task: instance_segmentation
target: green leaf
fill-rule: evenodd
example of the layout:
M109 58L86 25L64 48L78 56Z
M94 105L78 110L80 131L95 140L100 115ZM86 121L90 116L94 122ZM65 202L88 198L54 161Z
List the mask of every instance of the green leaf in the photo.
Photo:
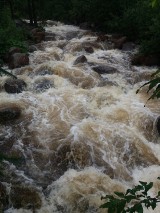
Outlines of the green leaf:
M137 197L133 195L127 195L129 196L125 196L125 198L128 204L131 200L137 199Z
M114 199L114 196L110 195L107 195L103 197L102 195L101 200L106 199Z
M126 194L124 195L130 194L135 195L135 191L132 189L127 189Z
M160 73L160 70L158 70L152 74L151 77L153 77Z
M152 0L152 7L155 7L157 3L157 0Z
M124 198L125 197L124 193L118 192L114 192L114 194L115 194L119 197Z
M157 197L160 197L160 192L159 190Z
M122 199L117 203L117 212L119 212L119 213L123 211L125 207L126 203L126 200Z
M113 207L109 207L111 208L108 208L108 213L116 213L115 210L117 210Z
M153 202L151 205L152 209L154 210L155 209L157 205L156 206L156 202Z
M103 204L99 207L102 208L109 208L110 206L110 202L108 202Z
M149 89L148 89L147 93L158 84L160 83L160 78L156 78L150 81L149 82L150 86L149 84Z
M153 182L151 182L145 186L145 192L148 192L153 186Z
M134 212L141 213L143 213L143 208L141 203L138 203L134 205L133 208Z

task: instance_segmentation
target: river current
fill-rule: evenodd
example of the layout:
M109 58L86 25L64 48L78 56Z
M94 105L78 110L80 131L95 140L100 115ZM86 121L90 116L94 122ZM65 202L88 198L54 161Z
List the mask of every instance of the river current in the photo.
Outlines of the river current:
M27 84L26 90L19 94L11 94L1 91L1 105L21 107L22 115L14 124L5 126L1 125L0 132L7 139L11 138L14 142L10 152L15 153L24 159L20 164L5 161L6 166L10 179L5 183L9 191L14 183L32 188L38 192L42 203L40 209L32 210L23 208L17 209L12 207L12 203L6 213L28 213L32 212L45 213L92 213L96 212L101 213L108 211L98 208L103 202L100 197L118 190L123 192L137 184L139 180L149 182L154 181L154 186L150 194L154 196L160 189L160 181L156 179L160 174L160 141L156 126L156 120L160 113L160 103L157 99L146 102L150 95L146 93L147 88L143 88L137 95L136 90L146 81L150 79L150 75L156 71L156 67L151 68L132 66L130 62L133 52L119 50L111 48L110 42L98 42L96 34L77 27L56 22L50 23L46 26L46 31L55 35L55 39L51 41L45 41L37 46L37 51L30 54L30 65L12 71L19 78L24 80ZM112 67L114 71L107 74L99 74L92 69L97 66L105 66ZM77 58L82 55L86 56L87 61L83 63L74 63ZM8 78L4 75L0 80L1 85ZM90 46L94 50L91 54L85 50ZM160 212L160 207L157 207L154 212ZM145 213L153 212L145 209Z

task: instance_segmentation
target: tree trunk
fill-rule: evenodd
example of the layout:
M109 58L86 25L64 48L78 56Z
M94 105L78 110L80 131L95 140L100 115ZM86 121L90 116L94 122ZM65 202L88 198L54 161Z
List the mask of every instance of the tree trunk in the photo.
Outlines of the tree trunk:
M33 16L34 26L37 26L37 20L36 11L35 4L35 0L31 0L32 2L32 12Z
M14 20L14 15L13 4L13 0L9 0L9 5L11 13L12 20L13 18Z
M28 0L28 11L30 23L30 25L33 25L33 20L32 9L31 0Z

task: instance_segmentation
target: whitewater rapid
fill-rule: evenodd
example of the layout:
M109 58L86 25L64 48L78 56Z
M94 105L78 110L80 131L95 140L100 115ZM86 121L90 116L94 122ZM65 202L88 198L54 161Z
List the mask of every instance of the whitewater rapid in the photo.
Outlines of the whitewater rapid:
M19 78L24 80L27 84L26 90L18 94L8 94L2 90L0 94L1 98L1 105L16 106L22 110L21 118L11 125L5 126L1 125L0 134L5 136L5 140L12 138L14 142L9 152L14 153L24 159L22 163L17 165L11 162L4 162L8 175L5 183L9 190L16 184L31 188L37 192L41 199L41 206L35 211L39 213L92 213L96 212L102 213L107 211L98 208L103 202L101 196L111 194L115 191L123 191L137 184L139 180L149 182L154 181L154 186L151 192L154 196L160 189L160 181L156 179L160 174L160 141L156 126L156 120L160 112L160 101L152 100L146 103L149 96L146 88L142 89L138 95L135 91L146 81L150 79L150 75L155 71L156 67L151 68L131 66L130 60L133 53L129 51L124 51L110 48L109 43L105 42L98 42L96 33L91 32L57 22L52 24L46 26L46 31L55 35L55 41L45 41L37 46L37 51L30 53L30 65L22 68L18 68L11 71ZM111 66L116 71L108 74L99 74L92 69L97 65ZM27 213L34 211L26 208L15 209L10 202L10 208L4 213ZM74 64L75 60L83 54L88 60L84 63ZM93 53L86 52L84 47L91 47L95 49ZM2 86L7 77L0 78ZM153 211L160 212L160 206ZM151 212L151 210L145 210L146 213Z

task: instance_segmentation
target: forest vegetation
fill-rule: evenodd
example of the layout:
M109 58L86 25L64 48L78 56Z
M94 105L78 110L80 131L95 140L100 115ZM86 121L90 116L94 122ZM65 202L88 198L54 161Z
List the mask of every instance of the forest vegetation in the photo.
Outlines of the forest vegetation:
M151 0L111 0L113 1L105 0L26 0L22 1L18 0L0 0L0 7L0 58L12 46L20 46L25 48L25 41L27 38L27 32L23 29L16 26L16 19L30 19L30 25L37 25L37 20L45 20L49 19L77 25L86 22L96 31L102 31L106 33L118 33L127 36L128 40L133 41L140 45L140 52L146 55L149 54L156 54L160 55L160 1Z

